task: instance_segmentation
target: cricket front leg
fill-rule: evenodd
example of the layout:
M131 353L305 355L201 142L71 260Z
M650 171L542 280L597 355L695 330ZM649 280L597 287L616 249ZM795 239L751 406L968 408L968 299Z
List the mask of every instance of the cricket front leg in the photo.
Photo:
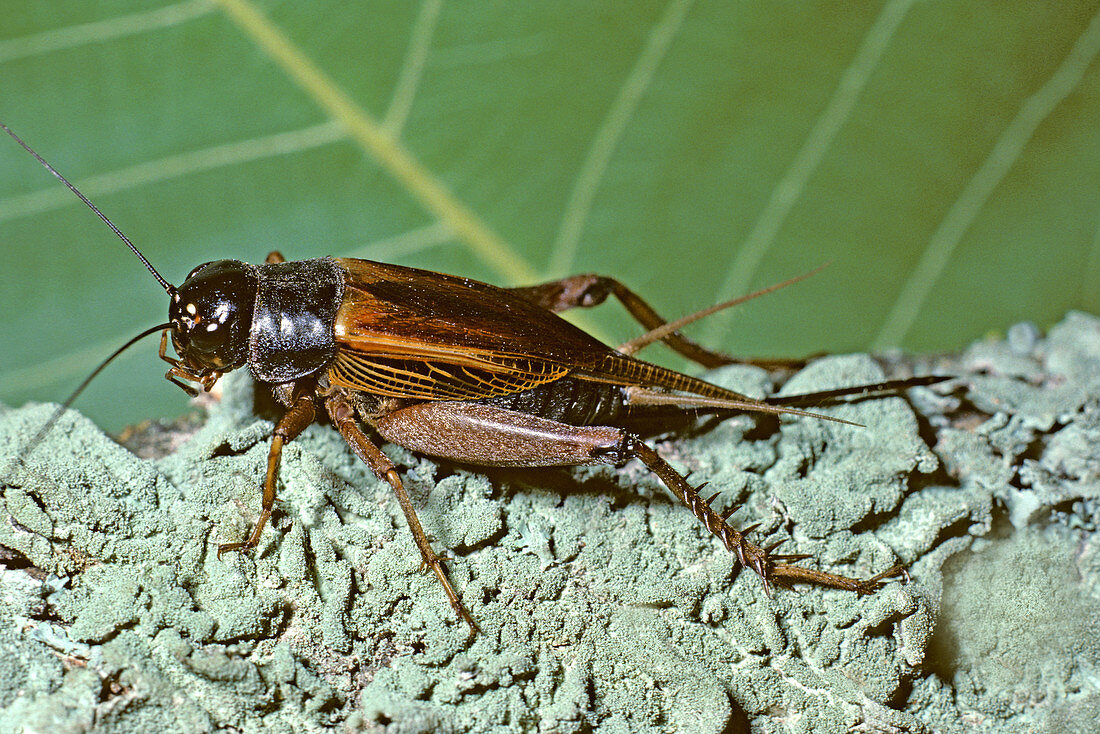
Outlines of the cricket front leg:
M311 384L297 391L289 409L278 423L275 428L269 455L264 485L261 514L249 538L244 542L221 544L218 551L219 559L224 552L246 551L255 547L271 514L276 496L276 487L283 446L298 436L315 419L315 410Z
M368 465L376 476L390 485L396 495L414 540L426 566L430 568L442 585L452 607L456 613L470 628L471 640L479 631L478 626L464 605L449 579L442 557L435 553L426 534L394 464L363 432L356 421L354 408L342 397L337 394L325 399L326 408L334 424L357 456Z

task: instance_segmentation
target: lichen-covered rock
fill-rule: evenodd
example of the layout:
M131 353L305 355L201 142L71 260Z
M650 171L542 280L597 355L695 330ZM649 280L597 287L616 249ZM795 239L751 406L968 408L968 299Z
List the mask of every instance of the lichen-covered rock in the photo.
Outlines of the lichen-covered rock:
M70 411L4 483L0 586L0 731L254 731L533 732L752 731L767 732L1086 730L1100 708L1095 682L1100 661L1100 547L1094 539L1100 509L1100 320L1074 313L1044 337L1027 324L1013 329L1006 341L977 343L959 358L835 357L818 360L783 386L788 394L935 370L958 379L900 397L869 399L820 409L865 428L787 417L763 429L750 417L736 417L690 438L664 437L655 444L670 461L721 493L715 504L744 506L732 519L743 526L761 521L760 539L790 538L784 551L813 553L807 564L863 577L904 561L913 579L865 597L816 588L767 596L753 573L735 573L735 560L640 467L513 471L442 466L390 445L429 534L456 551L451 577L484 632L471 645L433 576L425 573L396 501L326 425L313 425L285 451L277 515L253 555L216 557L217 544L243 537L256 517L271 423L252 414L248 378L234 374L203 425L183 421L167 456L141 460ZM9 466L53 409L32 405L0 412L0 466ZM731 366L707 377L750 394L759 394L767 375L752 368Z

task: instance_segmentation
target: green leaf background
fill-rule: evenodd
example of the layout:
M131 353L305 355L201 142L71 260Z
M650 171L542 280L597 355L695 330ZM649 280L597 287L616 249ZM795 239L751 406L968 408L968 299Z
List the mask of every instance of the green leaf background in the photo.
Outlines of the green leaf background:
M952 350L1022 319L1047 327L1071 308L1100 311L1100 22L1097 3L855 2L736 3L711 0L593 2L275 2L204 0L69 2L6 3L0 28L0 117L87 192L173 283L202 261L230 257L258 262L273 248L292 258L332 255L368 257L463 274L507 286L588 270L616 275L670 318L832 262L821 275L690 329L696 337L738 354L768 356L869 349ZM61 400L97 360L138 330L164 319L167 299L133 256L66 191L10 140L0 145L0 401ZM110 367L77 405L108 427L186 409L185 396L165 382L153 338ZM581 323L612 343L639 333L616 305L580 315ZM655 348L645 354L684 367Z

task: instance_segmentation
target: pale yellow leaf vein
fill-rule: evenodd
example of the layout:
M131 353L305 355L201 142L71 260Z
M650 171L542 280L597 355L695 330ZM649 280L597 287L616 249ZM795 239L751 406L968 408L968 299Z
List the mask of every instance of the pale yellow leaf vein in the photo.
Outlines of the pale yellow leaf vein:
M34 56L95 43L101 43L162 28L178 25L211 12L214 8L210 0L185 0L178 3L147 11L133 13L104 20L58 28L0 41L0 63Z
M450 191L447 186L381 127L377 121L351 98L249 0L216 0L231 19L323 109L346 128L357 143L412 194L427 210L446 223L476 256L511 282L531 282L537 278L532 266Z
M650 32L645 45L619 90L607 114L597 130L576 178L562 216L550 259L549 272L555 275L565 275L573 263L584 227L597 192L616 147L645 92L692 5L694 0L671 0Z
M129 332L98 341L92 344L37 363L9 370L0 375L0 393L11 395L20 392L32 391L55 385L63 380L88 374L91 366L97 364L135 334L148 326L136 326Z
M1016 115L995 143L989 154L958 196L931 237L917 264L887 316L873 343L873 348L882 349L900 344L916 320L935 283L939 280L954 251L997 187L1018 160L1038 127L1051 113L1080 83L1086 71L1100 52L1100 14L1096 14L1053 74L1041 88L1024 101Z
M431 59L432 69L445 69L457 67L469 68L480 65L493 65L526 57L538 56L553 51L554 42L550 33L538 33L520 36L440 48L433 51Z
M454 234L444 221L437 221L431 224L386 238L376 240L347 252L344 257L360 258L384 261L392 261L454 240Z
M841 75L832 96L812 127L787 169L772 189L768 200L749 233L739 247L715 296L716 301L727 300L737 294L748 291L761 265L776 240L777 235L796 203L802 195L808 182L821 163L838 133L849 118L856 104L914 0L890 0L883 8L868 30L851 62ZM708 323L704 339L718 337L729 315L722 315Z
M347 138L347 132L343 126L333 120L315 126L180 154L92 176L82 178L79 182L82 191L91 199L164 181L220 168L272 157L291 154L323 146ZM81 204L65 187L51 186L46 189L0 199L0 222Z
M394 138L399 139L411 108L431 47L431 42L442 6L442 0L423 0L412 29L408 48L388 110L383 117L381 125L383 130Z

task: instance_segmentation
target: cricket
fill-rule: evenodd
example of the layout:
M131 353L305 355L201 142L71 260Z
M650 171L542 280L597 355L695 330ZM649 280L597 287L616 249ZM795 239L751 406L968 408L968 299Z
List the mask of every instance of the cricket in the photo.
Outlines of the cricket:
M692 483L650 446L637 426L700 417L723 418L742 413L787 414L856 425L806 409L827 402L897 392L948 378L925 376L759 400L632 356L640 349L658 341L706 369L745 361L700 346L679 331L691 322L806 278L812 272L670 322L662 318L645 301L613 277L583 274L526 287L504 288L454 275L360 259L326 257L289 262L273 251L262 265L228 259L199 264L175 287L164 278L122 231L72 184L2 122L0 127L88 206L142 262L169 298L167 321L136 335L95 369L37 435L36 442L85 387L116 356L143 337L161 332L159 355L169 366L166 378L193 396L211 389L224 373L246 367L285 410L273 429L260 512L249 538L219 546L218 555L255 548L275 506L282 449L316 419L327 418L357 457L393 490L425 565L434 573L456 615L476 634L479 627L449 579L443 556L433 548L395 465L378 445L385 440L424 455L475 466L560 467L604 464L618 466L637 458L743 566L758 575L766 591L803 582L869 595L893 578L909 579L899 565L864 580L802 566L807 554L776 552L782 540L763 547L748 539L757 524L739 529L729 522L737 507L720 514ZM557 315L564 310L598 306L613 296L647 332L613 349Z

